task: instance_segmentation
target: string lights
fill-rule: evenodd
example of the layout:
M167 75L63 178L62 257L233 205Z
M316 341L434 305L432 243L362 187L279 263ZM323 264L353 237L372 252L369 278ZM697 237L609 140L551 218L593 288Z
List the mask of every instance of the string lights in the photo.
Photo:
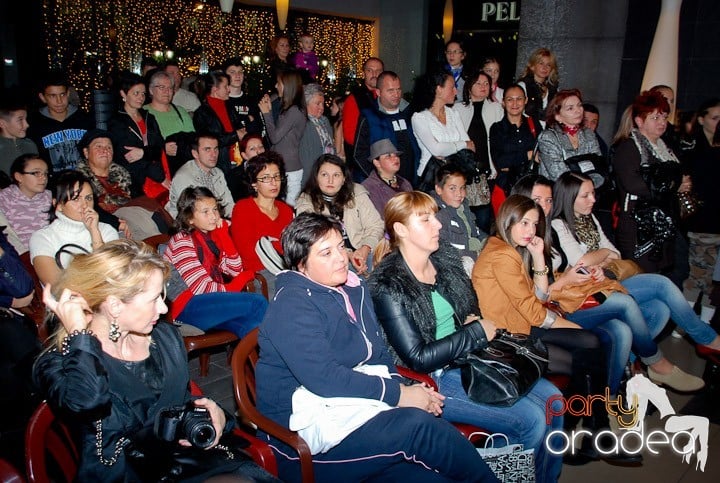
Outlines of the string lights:
M43 10L49 66L54 69L64 69L88 107L90 90L105 87L108 73L124 69L139 70L139 59L161 51L163 60L173 57L185 75L197 74L201 66L218 67L226 58L250 56L251 61L246 64L248 80L255 80L261 87L268 41L277 33L275 9L243 6L229 14L221 13L217 3L183 0L43 0ZM297 40L302 32L307 31L315 38L315 52L323 62L319 79L330 91L344 88L360 71L363 60L371 55L374 31L373 23L369 21L295 12L291 12L286 32L291 40L291 51L297 50Z

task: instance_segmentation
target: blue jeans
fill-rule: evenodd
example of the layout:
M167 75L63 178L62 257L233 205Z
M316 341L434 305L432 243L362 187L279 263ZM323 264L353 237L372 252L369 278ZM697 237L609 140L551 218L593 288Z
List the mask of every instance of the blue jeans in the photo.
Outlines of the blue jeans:
M563 463L561 457L552 454L545 449L545 438L551 431L563 429L563 416L554 416L550 425L546 424L546 402L552 395L561 396L560 391L546 379L540 379L530 392L510 407L493 406L477 403L469 399L462 385L460 369L444 370L439 376L434 376L440 393L446 396L442 417L449 421L470 424L484 428L491 433L504 433L511 443L522 443L525 449L534 448L537 483L555 482L558 478ZM557 412L562 410L562 402L555 399L553 409Z
M268 303L266 299L261 295L253 293L237 292L216 292L212 293L193 295L177 318L179 320L204 330L213 329L219 329L231 331L240 339L262 322Z
M640 306L650 311L668 310L674 322L683 329L696 343L704 345L710 344L717 336L716 332L696 315L684 297L682 293L672 281L666 277L658 274L640 274L629 278L622 282L630 294ZM648 322L662 318L651 313ZM654 326L650 326L650 332L655 333L660 331Z
M604 344L612 342L614 347L610 348L606 346L606 350L610 356L608 373L609 377L608 386L614 394L617 390L629 355L628 345L630 336L632 349L648 365L658 362L662 358L662 354L653 339L642 311L634 299L628 295L616 292L606 299L601 305L587 309L579 310L569 315L568 319L578 324L582 327L596 333ZM630 329L629 333L624 326Z

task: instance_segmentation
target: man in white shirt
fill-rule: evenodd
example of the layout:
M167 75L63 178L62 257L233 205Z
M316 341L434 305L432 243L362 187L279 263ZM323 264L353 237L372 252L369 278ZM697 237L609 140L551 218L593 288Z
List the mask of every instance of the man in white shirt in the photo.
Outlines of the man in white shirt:
M216 197L219 205L223 207L225 214L229 217L234 206L234 201L222 171L216 167L219 153L218 139L210 134L199 134L192 146L192 153L193 159L187 162L180 168L172 179L169 196L169 200L165 208L173 217L177 217L177 202L184 189L190 186L202 186L208 188Z

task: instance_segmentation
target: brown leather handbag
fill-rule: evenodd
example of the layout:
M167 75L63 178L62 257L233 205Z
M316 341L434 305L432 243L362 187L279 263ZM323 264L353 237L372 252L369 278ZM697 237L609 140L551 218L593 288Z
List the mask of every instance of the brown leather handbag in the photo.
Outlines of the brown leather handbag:
M558 305L565 313L572 313L579 309L589 297L594 297L597 302L601 303L610 295L615 292L619 292L627 294L627 290L617 281L606 277L603 281L590 280L584 283L564 286L561 290L551 292L551 301Z

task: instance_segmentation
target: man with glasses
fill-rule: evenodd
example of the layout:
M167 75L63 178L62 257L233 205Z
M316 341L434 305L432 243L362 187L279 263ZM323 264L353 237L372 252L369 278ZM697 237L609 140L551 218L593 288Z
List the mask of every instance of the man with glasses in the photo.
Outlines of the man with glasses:
M382 60L376 57L370 57L362 64L364 84L354 88L344 103L342 119L346 153L352 153L354 144L356 137L356 132L361 110L372 106L378 95L376 89L377 78L384 70L384 64ZM353 177L356 182L360 182L365 178L359 174L363 172L355 165L354 160L350 159L350 167L353 173Z
M191 186L208 188L218 200L218 204L223 207L225 214L229 217L234 207L234 201L223 173L217 166L219 153L218 138L211 134L198 134L192 144L192 160L188 161L180 168L172 179L169 196L169 200L165 208L173 217L177 218L177 202L184 189Z
M15 159L24 154L38 154L38 149L34 142L26 137L28 127L27 118L27 111L25 106L16 101L11 100L8 95L0 99L0 170L9 176L11 165Z
M37 145L41 158L51 161L51 171L56 172L66 169L74 169L77 163L82 157L77 145L86 132L93 127L92 119L80 109L69 103L69 84L67 80L58 74L54 74L43 81L38 96L45 106L37 112L30 116L27 136Z

